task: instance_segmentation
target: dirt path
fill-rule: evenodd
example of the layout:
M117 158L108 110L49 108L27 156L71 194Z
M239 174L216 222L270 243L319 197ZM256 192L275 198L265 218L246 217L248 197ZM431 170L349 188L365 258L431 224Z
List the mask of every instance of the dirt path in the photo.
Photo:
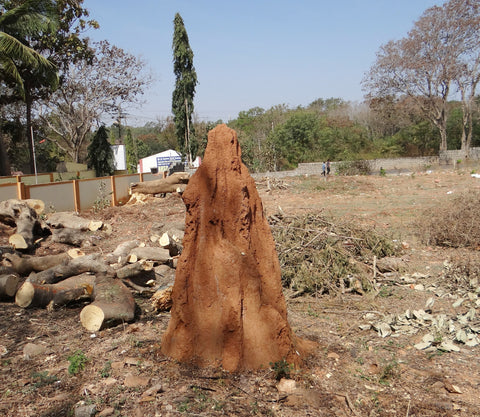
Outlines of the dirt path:
M104 416L253 416L452 416L470 417L480 415L479 348L455 342L456 352L439 348L446 334L432 331L433 318L437 326L440 319L461 328L479 327L478 292L444 280L445 262L453 256L475 256L479 253L424 247L415 235L415 222L426 209L431 209L464 191L480 188L480 180L473 178L466 172L440 172L431 174L373 177L291 178L272 183L269 191L264 180L257 183L267 215L281 211L290 215L319 210L337 220L348 218L393 234L406 243L403 256L408 260L408 269L401 274L376 277L381 286L377 295L341 294L337 296L305 297L292 298L292 291L285 290L291 325L297 335L317 342L319 346L301 370L290 370L287 364L278 363L260 371L241 374L229 374L216 369L199 370L170 360L160 353L160 337L169 321L169 314L152 312L146 295L136 295L138 318L134 323L100 331L92 336L82 329L77 317L84 304L79 303L54 311L22 309L8 302L0 302L0 415L20 417L29 416L72 416L78 406L93 407ZM109 222L114 229L110 238L98 242L96 246L106 254L126 239L135 238L148 241L150 225L165 218L181 219L185 211L179 197L169 196L139 205L114 208L88 215ZM286 372L297 388L284 392L276 378ZM427 350L414 348L430 332L436 338ZM84 369L74 374L68 371L73 362L79 363L86 360ZM476 315L462 326L457 317L467 315L472 309ZM415 318L411 312L422 310L430 317ZM0 245L9 231L0 228ZM381 323L388 323L391 333L382 332ZM466 299L455 307L460 296ZM431 298L434 306L425 307Z

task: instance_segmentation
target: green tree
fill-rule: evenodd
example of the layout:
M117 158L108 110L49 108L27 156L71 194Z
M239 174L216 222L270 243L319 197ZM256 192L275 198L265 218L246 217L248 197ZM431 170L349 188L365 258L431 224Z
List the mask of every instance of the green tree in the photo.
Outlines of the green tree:
M188 35L182 18L178 12L174 19L174 30L172 47L173 53L174 72L176 79L175 88L172 95L172 111L174 115L174 120L177 138L182 150L187 156L188 163L192 163L192 137L193 131L192 116L194 109L193 101L197 82L197 75L193 63L193 52L189 44Z
M60 72L60 81L63 81L69 65L81 59L91 59L94 53L88 45L89 40L81 36L84 30L90 27L97 28L99 24L93 20L87 20L88 12L82 5L84 0L4 0L3 7L7 13L16 8L23 8L27 3L31 3L35 9L40 11L46 15L48 23L42 30L22 34L22 42L57 66ZM43 99L48 99L57 86L56 74L49 71L39 71L21 64L18 69L24 84L24 96L26 120L25 139L30 151L30 170L33 170L33 146L30 139L31 135L32 115L35 103ZM11 95L10 99L19 99Z
M315 114L308 112L297 112L292 114L290 118L273 132L271 137L276 146L274 147L278 150L279 168L292 168L297 166L299 162L306 162L314 160L314 155L312 151L314 148L319 135L319 119Z
M114 171L114 156L109 140L109 134L108 130L105 126L101 126L94 135L92 140L88 148L88 154L87 159L89 168L94 169L97 177L112 175Z
M51 0L27 0L20 4L7 8L8 4L0 5L0 82L4 91L8 91L10 97L8 101L13 102L12 96L26 101L27 97L24 76L22 76L22 68L27 69L37 74L43 81L48 83L53 89L56 85L58 80L55 64L30 47L26 38L54 29L58 20ZM0 175L9 175L9 163L3 139L3 133L0 131ZM3 130L3 119L2 117L1 129ZM7 101L2 96L2 102Z
M138 161L138 157L135 144L134 139L132 135L131 129L128 129L125 139L125 147L126 159L127 169L130 174L136 171Z
M2 81L6 82L9 78L14 81L19 94L23 98L25 98L24 80L20 73L20 67L23 66L29 69L56 72L56 68L55 64L47 59L35 50L28 46L26 39L31 36L35 36L44 32L54 30L56 26L57 16L51 0L27 0L17 6L10 9L5 9L5 4L0 7L0 66L2 73Z

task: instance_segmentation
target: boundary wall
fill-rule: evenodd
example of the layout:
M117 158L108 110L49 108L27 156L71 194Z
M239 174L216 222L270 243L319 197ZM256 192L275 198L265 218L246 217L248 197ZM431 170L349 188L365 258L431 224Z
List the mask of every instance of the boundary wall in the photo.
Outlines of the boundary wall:
M458 168L480 168L480 148L470 148L469 156L465 157L464 153L459 150L451 150L443 152L438 156L417 157L395 158L385 158L368 160L372 174L379 174L382 168L387 173L394 174L414 172L420 172L430 170L455 169ZM256 180L264 177L277 178L304 175L321 175L322 171L322 162L314 162L312 163L300 163L295 170L257 173L251 174ZM343 162L331 162L331 174L335 174L337 166Z
M150 181L164 177L166 172L155 174L150 173L126 174L95 178L94 171L83 171L74 173L45 173L34 175L23 175L7 177L0 177L0 201L11 199L39 199L45 202L45 211L74 211L79 212L93 207L97 204L115 206L123 204L129 199L129 188L131 183ZM380 173L381 168L387 173L405 173L431 170L465 168L479 168L480 162L480 148L472 148L467 159L462 152L456 150L443 152L439 156L383 159L368 160L373 174ZM253 178L258 179L266 177L277 178L304 175L320 175L322 171L322 162L314 163L300 163L296 170L258 173L252 173ZM331 173L336 174L336 167L342 162L331 162ZM78 178L63 181L61 177Z
M37 175L37 182L31 175L11 177L0 177L4 181L0 182L0 201L11 199L41 199L45 204L45 212L60 211L74 211L79 212L93 207L97 204L115 206L126 203L130 197L129 190L130 184L158 179L164 177L164 173L158 174L145 173L117 175L105 177L97 177L53 182L46 179L56 178L54 173Z

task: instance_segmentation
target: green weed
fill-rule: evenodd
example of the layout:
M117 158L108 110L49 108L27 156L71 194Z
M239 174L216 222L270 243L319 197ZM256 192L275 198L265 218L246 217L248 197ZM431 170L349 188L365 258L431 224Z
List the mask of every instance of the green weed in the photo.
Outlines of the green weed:
M76 374L84 369L87 362L88 362L88 358L85 355L81 350L76 350L71 356L67 358L70 363L70 364L68 368L68 373L71 375L76 375Z
M280 360L274 363L271 362L270 365L275 374L276 381L277 380L279 380L283 378L290 378L290 374L293 369L293 365L288 363L285 359Z

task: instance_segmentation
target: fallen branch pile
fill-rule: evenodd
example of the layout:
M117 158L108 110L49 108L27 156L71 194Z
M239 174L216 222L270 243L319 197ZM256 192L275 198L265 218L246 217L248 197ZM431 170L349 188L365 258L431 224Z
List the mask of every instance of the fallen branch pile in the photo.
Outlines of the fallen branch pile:
M394 255L398 251L394 244L393 240L380 235L373 229L367 229L351 224L335 224L320 214L311 213L300 216L287 216L280 214L270 216L269 221L276 244L277 251L281 265L283 286L296 290L299 294L308 293L312 294L355 292L361 293L374 289L372 277L376 271L376 266L372 266L374 260Z

